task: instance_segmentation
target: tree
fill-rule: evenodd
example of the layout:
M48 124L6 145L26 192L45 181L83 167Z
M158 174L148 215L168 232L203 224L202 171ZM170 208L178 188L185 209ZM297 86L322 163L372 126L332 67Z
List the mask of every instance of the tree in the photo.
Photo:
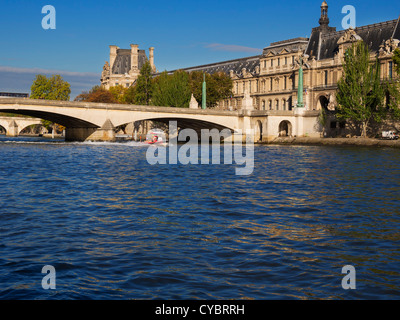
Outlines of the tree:
M37 75L31 87L31 93L30 98L34 99L57 100L68 101L70 98L71 91L69 83L63 80L63 78L59 75L52 75L49 79L44 75Z
M115 97L110 91L105 89L100 86L95 86L88 92L84 91L73 100L76 101L80 101L103 103L118 103L117 99Z
M207 73L205 74L206 78L207 87L206 104L208 108L214 108L217 104L221 100L229 98L232 94L233 82L229 76L222 72L218 72L211 75ZM194 71L189 74L189 82L191 90L194 96L201 106L202 103L202 95L203 73L202 71Z
M347 50L345 56L343 66L343 76L338 82L338 89L336 97L338 103L337 118L340 120L345 120L353 124L363 137L367 137L367 129L372 119L378 123L382 121L386 110L383 103L385 92L380 79L380 64L377 58L372 64L369 51L364 42L360 41Z
M44 75L37 75L31 87L31 93L30 98L33 99L58 100L67 101L70 99L70 95L71 91L69 83L63 80L63 78L59 75L52 75L49 79ZM57 131L57 129L63 131L64 127L48 120L42 120L42 125L49 130L53 130Z
M398 76L400 76L400 49L398 48L396 48L394 52L393 59L394 65L395 63L395 69Z
M136 83L132 90L128 90L126 100L135 103L133 104L145 105L149 105L152 97L153 90L153 86L152 71L150 63L146 62L140 70L140 74L136 81Z
M115 98L111 92L103 88L98 88L98 89L89 94L86 100L84 100L88 102L107 103L118 103L118 102Z
M114 98L117 102L122 104L125 103L125 97L127 90L127 88L126 88L121 85L116 85L118 86L114 86L109 89L110 93L112 94Z
M191 90L189 84L189 76L187 72L179 70L173 74L169 76L167 72L163 72L161 75L154 79L153 90L152 104L158 106L165 106L183 108L188 108L191 96Z
M387 86L388 93L387 100L387 104L388 114L391 119L396 120L400 120L400 50L398 47L394 52L393 58L392 58L395 65L395 74L392 74L392 78L388 79Z

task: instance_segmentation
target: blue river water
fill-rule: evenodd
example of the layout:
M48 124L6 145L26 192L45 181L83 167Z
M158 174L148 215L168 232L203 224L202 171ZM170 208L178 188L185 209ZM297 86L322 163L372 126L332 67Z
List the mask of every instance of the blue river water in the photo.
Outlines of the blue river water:
M275 299L400 299L400 150L387 148L304 146L255 146L255 169L251 176L236 176L234 165L149 165L146 159L146 147L137 143L68 143L40 138L10 138L0 135L0 299ZM47 265L54 266L56 273L56 290L45 290L42 286L42 268ZM356 273L356 289L342 289L342 268L345 264L354 266Z

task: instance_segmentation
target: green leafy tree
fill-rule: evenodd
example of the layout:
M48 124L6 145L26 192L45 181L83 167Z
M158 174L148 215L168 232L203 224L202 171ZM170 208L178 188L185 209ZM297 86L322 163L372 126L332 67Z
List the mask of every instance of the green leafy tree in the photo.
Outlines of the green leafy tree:
M152 71L150 63L146 62L140 70L140 74L137 80L135 85L132 90L128 90L125 100L134 103L132 104L145 105L149 105L152 97L153 91L153 86Z
M232 94L233 82L231 78L226 74L222 72L218 72L211 75L207 73L205 74L206 78L206 88L207 86L206 94L207 92L206 99L207 99L206 104L208 108L214 108L217 104L221 100L229 98ZM201 106L202 102L202 95L203 73L202 71L195 71L190 73L189 78L189 82L191 90L194 96Z
M69 83L63 80L63 78L59 75L52 75L49 79L44 75L37 75L31 87L31 93L30 98L34 99L57 100L68 101L70 98L71 91Z
M400 76L400 49L398 48L396 48L394 52L393 59L394 65L395 63L395 69L398 76Z
M49 79L44 75L37 75L31 87L31 93L30 98L33 99L56 100L69 101L71 92L70 85L68 82L64 81L60 75L52 75ZM52 122L48 120L42 120L42 125L50 131L53 130L57 131L57 130L61 131L65 128L60 125Z
M158 106L165 106L183 108L188 108L191 96L191 90L189 84L189 76L187 72L180 70L171 75L166 72L164 72L154 80L152 104Z
M342 121L345 120L354 125L357 130L363 137L367 137L367 130L372 120L378 123L383 120L386 110L384 106L384 102L385 90L382 85L380 77L380 64L377 58L372 64L369 51L364 42L358 42L346 51L343 66L343 76L338 82L338 88L336 98L338 103L337 118Z
M387 105L389 118L393 120L400 120L400 50L398 47L394 52L393 58L392 58L395 65L395 74L393 74L391 79L388 79L387 86L388 93L387 100Z

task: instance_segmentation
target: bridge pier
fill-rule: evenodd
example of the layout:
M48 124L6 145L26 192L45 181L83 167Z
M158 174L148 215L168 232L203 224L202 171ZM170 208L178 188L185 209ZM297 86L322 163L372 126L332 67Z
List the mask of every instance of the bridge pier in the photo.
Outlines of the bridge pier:
M98 128L75 128L67 127L66 130L65 137L65 141L76 141L81 142L86 141L88 137L92 135L97 129Z
M111 142L116 140L115 128L111 121L108 118L101 128L66 128L66 132L65 141L79 141L81 142L86 141L107 141Z
M7 129L6 127L7 132L6 135L10 137L17 137L19 134L18 126L16 122L13 119L12 122L11 120Z

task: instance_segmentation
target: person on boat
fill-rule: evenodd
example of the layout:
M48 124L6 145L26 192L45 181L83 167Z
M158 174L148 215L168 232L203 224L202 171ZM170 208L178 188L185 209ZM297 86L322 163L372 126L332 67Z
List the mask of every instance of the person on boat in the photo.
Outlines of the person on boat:
M153 139L153 143L156 143L158 140L158 136L154 136Z

